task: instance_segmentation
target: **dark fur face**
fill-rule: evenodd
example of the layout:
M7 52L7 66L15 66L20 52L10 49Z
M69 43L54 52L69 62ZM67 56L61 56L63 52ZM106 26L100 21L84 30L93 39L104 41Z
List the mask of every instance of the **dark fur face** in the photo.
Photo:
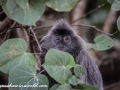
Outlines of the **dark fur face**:
M70 26L70 25L63 20L60 20L56 23L58 24L55 24L48 34L49 35L47 35L41 40L42 44L41 43L42 48L44 48L48 50L51 48L55 48L60 50L63 51L73 54L79 52L80 48L82 47L78 38L79 38L79 37Z

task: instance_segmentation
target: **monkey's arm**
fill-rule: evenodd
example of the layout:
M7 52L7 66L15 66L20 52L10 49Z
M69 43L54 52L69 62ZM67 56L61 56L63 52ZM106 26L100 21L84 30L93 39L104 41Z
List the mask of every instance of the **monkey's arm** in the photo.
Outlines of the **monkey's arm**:
M94 61L93 61L89 55L86 50L81 50L76 58L76 63L81 65L85 68L86 74L80 78L83 82L90 85L95 86L98 88L100 89L98 90L103 90L103 84L101 74L97 66Z

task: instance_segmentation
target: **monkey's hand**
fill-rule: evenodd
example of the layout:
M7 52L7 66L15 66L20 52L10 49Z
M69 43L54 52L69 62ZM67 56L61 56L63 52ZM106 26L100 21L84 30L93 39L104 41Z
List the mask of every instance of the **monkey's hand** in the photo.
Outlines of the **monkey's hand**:
M40 57L41 64L43 64L45 60L45 56L47 52L47 49L43 48L42 47L40 54L41 52Z

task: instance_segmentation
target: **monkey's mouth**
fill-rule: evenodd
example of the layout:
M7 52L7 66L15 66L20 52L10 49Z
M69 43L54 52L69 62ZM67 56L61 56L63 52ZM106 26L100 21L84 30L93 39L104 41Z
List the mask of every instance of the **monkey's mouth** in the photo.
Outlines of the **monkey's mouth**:
M59 46L55 47L55 48L62 51L66 51L66 47L64 46Z

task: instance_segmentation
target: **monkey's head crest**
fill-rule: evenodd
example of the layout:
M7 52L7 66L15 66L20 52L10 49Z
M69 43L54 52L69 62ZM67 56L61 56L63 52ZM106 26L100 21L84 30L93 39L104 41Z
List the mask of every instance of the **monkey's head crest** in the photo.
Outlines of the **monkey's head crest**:
M71 35L76 34L74 30L72 28L67 22L65 19L61 19L56 22L55 23L49 33L51 33L55 35Z

